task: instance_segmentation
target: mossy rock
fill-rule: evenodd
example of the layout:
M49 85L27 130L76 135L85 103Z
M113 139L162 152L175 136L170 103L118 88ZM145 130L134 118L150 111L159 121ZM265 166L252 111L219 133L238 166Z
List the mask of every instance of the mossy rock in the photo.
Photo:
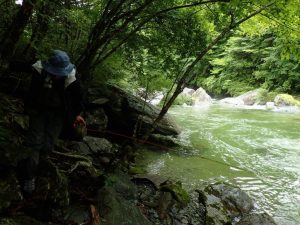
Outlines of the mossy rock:
M187 206L190 201L190 197L186 190L184 189L183 188L181 182L176 182L176 183L168 181L167 182L161 185L160 190L164 191L168 191L172 193L173 197L180 203L180 206L185 207Z
M129 169L129 174L135 175L140 174L145 174L146 172L145 168L144 168L140 166L134 166Z
M288 94L279 94L275 97L274 101L276 106L296 106L300 107L300 101L297 100L292 96Z
M264 105L268 102L273 102L275 97L278 95L278 92L269 92L268 90L264 89L260 88L262 89L259 89L259 92L255 103L259 105Z

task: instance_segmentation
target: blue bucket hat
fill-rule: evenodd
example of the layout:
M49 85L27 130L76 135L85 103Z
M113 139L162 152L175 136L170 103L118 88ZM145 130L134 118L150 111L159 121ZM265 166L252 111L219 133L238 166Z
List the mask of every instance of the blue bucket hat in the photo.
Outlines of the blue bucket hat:
M70 61L70 59L67 53L63 51L59 50L54 50L52 56L49 57L47 61L42 61L42 65L44 70L51 74L59 76L68 76L72 71L75 67Z

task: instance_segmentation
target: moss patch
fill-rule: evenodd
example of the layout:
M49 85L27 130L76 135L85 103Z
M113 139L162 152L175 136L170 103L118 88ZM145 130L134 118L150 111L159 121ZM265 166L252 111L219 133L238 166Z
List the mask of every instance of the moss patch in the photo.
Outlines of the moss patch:
M292 96L288 94L280 94L276 96L274 100L276 106L296 106L300 107L300 101L297 100Z
M145 174L146 172L146 171L143 167L139 166L134 166L129 169L129 173L133 175L140 174Z
M171 192L173 196L180 204L180 205L184 207L187 206L190 201L190 197L186 190L184 189L183 188L181 182L177 182L175 183L171 182L167 182L161 186L161 190L163 191L167 191Z

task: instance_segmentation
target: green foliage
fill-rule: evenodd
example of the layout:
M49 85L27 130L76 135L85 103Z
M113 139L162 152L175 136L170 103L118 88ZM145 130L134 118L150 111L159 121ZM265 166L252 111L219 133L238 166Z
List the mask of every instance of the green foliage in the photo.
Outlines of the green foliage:
M296 94L300 92L299 86L300 77L299 64L295 57L290 56L290 59L283 59L282 56L283 42L281 38L277 38L274 33L268 32L261 36L247 36L240 33L230 38L226 44L212 54L211 54L209 58L211 66L210 74L198 79L198 84L207 89L208 91L217 95L228 95L235 96L260 87L269 91L274 91L275 93L284 92ZM266 96L261 98L271 99L267 96Z
M139 174L143 174L147 173L146 169L140 166L134 166L129 169L129 173L133 175Z
M183 189L181 182L168 182L164 184L163 184L160 189L163 191L167 191L172 193L173 197L179 202L180 206L185 207L187 206L190 201L190 197L188 193L185 189Z
M173 104L176 105L181 105L185 104L188 105L192 105L193 103L192 98L184 95L179 95L176 99Z
M147 1L113 1L103 0L61 1L39 1L18 45L18 55L28 55L28 46L41 58L46 57L52 49L63 49L69 52L73 61L77 61L82 77L88 76L92 70L96 81L101 83L108 82L117 84L128 89L144 88L150 93L160 90L169 89L178 79L195 59L230 22L237 22L269 3L269 0L260 0L219 2L195 5L193 0ZM300 93L298 60L300 56L298 27L300 8L299 0L289 1L279 0L260 14L241 24L239 30L229 39L220 40L218 47L194 66L190 76L197 74L197 78L192 81L194 86L202 86L217 95L237 95L248 90L262 87L270 91ZM5 1L1 0L3 15L0 19L1 30L0 34L1 38L18 9L14 1ZM103 57L111 51L112 53L109 58ZM188 4L194 5L187 7L179 7Z
M277 92L269 92L268 90L264 89L260 89L259 93L257 97L256 103L262 105L266 104L268 102L273 102L275 98L279 93Z

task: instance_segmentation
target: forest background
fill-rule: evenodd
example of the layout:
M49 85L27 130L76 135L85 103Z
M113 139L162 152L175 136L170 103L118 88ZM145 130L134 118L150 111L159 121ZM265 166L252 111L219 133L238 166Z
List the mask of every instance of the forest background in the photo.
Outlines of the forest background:
M300 53L299 48L300 0L277 0L272 2L263 0L151 0L26 0L17 2L13 0L0 0L0 44L1 78L10 76L16 79L24 79L24 77L15 77L7 68L12 60L33 61L38 58L45 59L53 49L63 49L69 53L84 83L87 87L92 83L111 83L135 93L139 88L145 88L148 97L153 93L160 91L168 94L160 116L165 114L176 98L185 87L196 88L201 86L215 97L234 96L258 88L266 89L267 97L282 93L300 95Z

